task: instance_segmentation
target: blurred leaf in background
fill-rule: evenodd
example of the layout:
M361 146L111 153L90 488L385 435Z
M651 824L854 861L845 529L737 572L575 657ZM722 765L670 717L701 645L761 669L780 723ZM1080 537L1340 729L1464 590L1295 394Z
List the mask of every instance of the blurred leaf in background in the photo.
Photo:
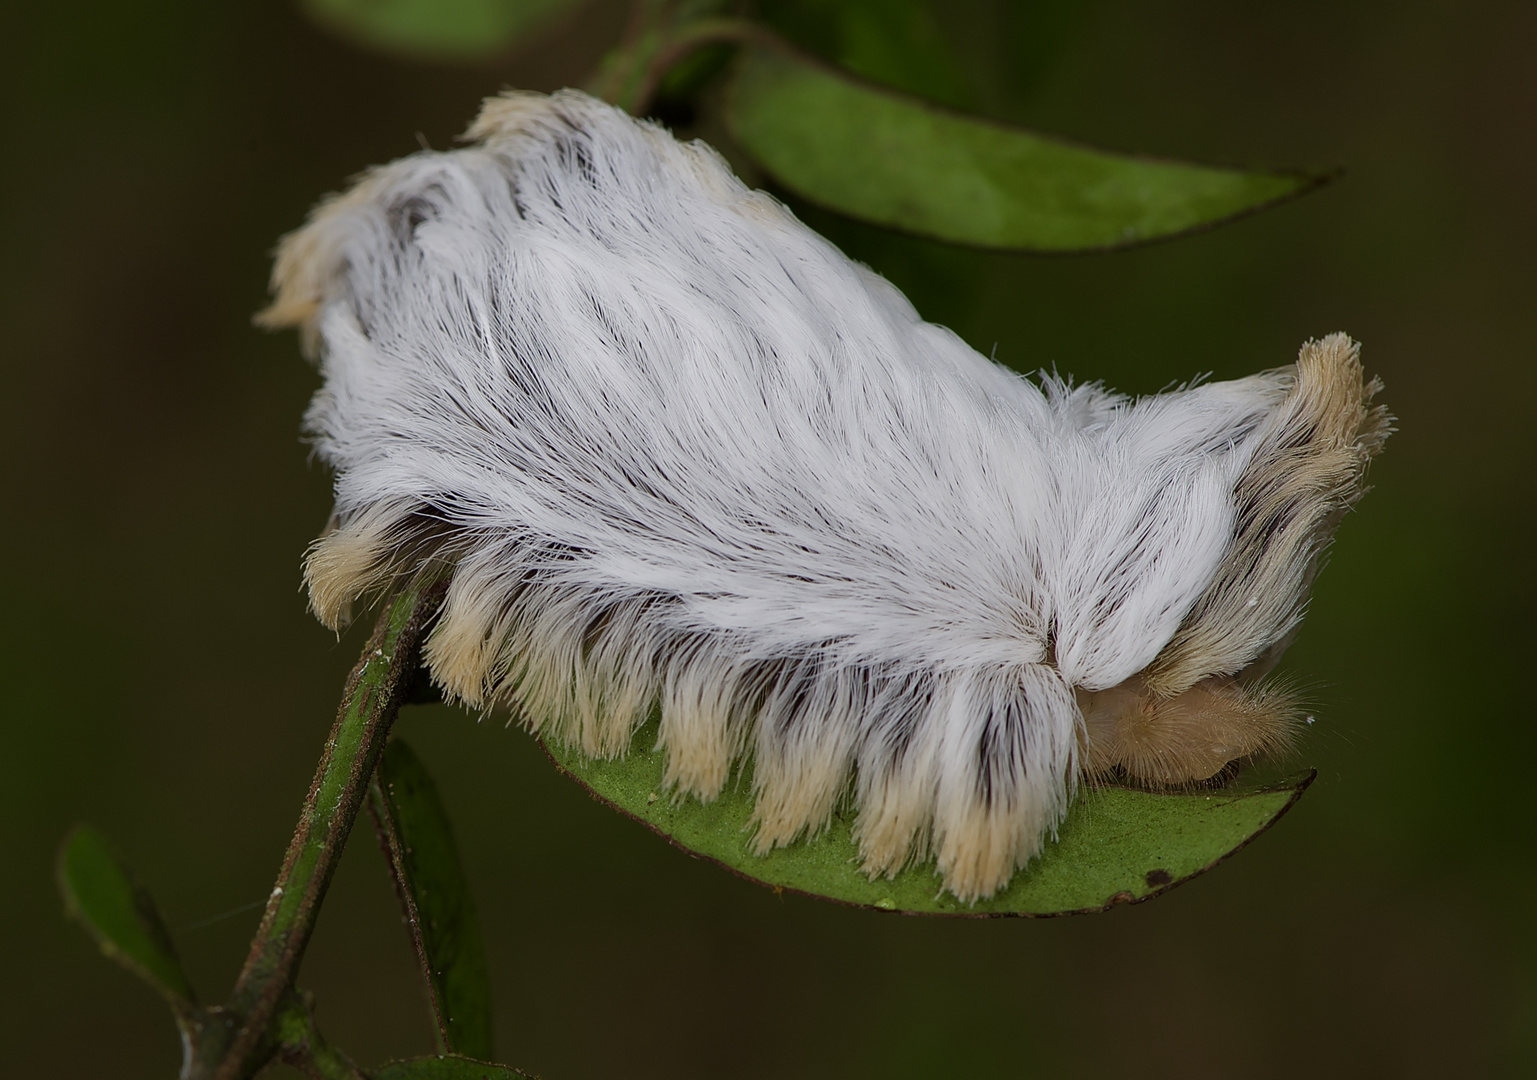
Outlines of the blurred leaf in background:
M112 851L105 837L91 826L78 825L67 835L58 855L57 880L69 914L78 921L97 942L103 953L144 980L164 997L179 1020L186 1020L195 1006L195 998L168 931L151 896Z
M547 26L555 17L580 7L585 0L302 0L305 9L316 21L360 45L407 57L470 62L482 61L503 52L527 36Z
M769 0L760 7L764 22L787 38L837 66L863 78L951 108L973 110L979 105L977 94L932 6L923 0Z

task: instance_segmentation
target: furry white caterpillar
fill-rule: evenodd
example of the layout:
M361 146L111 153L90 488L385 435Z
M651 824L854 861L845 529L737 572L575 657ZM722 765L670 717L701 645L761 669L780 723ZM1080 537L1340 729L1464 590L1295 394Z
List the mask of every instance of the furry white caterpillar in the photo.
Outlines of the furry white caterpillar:
M932 855L948 889L964 901L992 894L1043 846L1083 776L1116 773L1163 786L1193 780L1284 744L1296 720L1290 701L1258 682L1294 633L1323 551L1390 428L1349 339L1339 334L1303 346L1296 365L1138 400L1044 376L1039 386L985 359L944 328L924 323L896 289L810 231L772 198L744 187L714 152L575 92L492 98L468 134L480 144L448 153L423 152L373 171L281 244L267 325L299 325L325 376L306 421L335 477L336 521L310 551L305 572L317 616L336 627L354 602L434 562L453 576L425 660L446 693L477 708L504 703L528 726L594 755L620 755L654 707L670 785L709 801L737 763L751 757L757 848L786 844L826 823L840 799L851 798L864 870L885 875Z

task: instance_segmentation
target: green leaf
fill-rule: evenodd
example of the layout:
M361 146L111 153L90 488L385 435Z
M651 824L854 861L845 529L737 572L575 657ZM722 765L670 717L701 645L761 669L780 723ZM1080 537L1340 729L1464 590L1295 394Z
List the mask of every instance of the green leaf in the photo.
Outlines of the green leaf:
M509 1067L481 1062L462 1056L426 1057L391 1063L372 1073L374 1080L534 1080L530 1075Z
M779 48L756 46L743 49L727 99L726 116L733 137L785 187L815 203L868 222L952 242L999 249L1057 252L1117 248L1204 228L1300 194L1328 180L1330 175L1243 171L1123 155L1097 150L977 117L958 114L860 82L822 64Z
M579 0L303 0L303 7L314 20L359 45L416 58L473 61L489 58L543 27L557 13L576 6Z
M673 798L663 785L663 754L640 747L655 745L655 720L638 733L627 758L591 761L574 749L544 744L553 761L603 802L642 823L686 851L765 885L858 906L901 912L965 916L994 915L1041 916L1091 912L1152 897L1214 866L1263 831L1292 806L1315 777L1311 772L1273 788L1246 792L1212 791L1168 795L1111 786L1082 787L1053 843L994 897L966 905L944 891L932 863L907 869L892 879L870 879L861 872L849 817L840 814L820 836L757 857L749 851L751 803L748 781L740 776L712 803Z
M375 783L370 787L369 804L427 985L441 1049L487 1059L493 1054L490 981L477 914L455 845L447 812L424 765L403 741L393 738L384 749Z
M88 825L78 825L66 836L57 859L57 880L68 914L83 925L107 955L143 979L163 995L182 1019L194 1009L194 994L180 964L168 932L149 894L139 885L125 865L115 857L103 835Z

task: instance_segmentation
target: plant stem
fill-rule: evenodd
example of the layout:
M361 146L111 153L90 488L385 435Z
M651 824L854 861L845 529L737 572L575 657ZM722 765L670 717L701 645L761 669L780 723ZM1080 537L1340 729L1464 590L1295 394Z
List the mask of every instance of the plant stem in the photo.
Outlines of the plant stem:
M277 1053L308 1048L312 1066L329 1070L316 1075L349 1075L350 1063L332 1053L316 1055L324 1048L304 1009L301 1046L286 1046L297 1029L292 986L322 900L368 788L385 741L416 668L424 632L442 600L443 582L417 581L388 603L362 656L349 677L341 706L304 805L281 871L244 966L219 1023L207 1026L209 1039L226 1045L195 1047L183 1080L246 1080Z
M605 58L588 86L589 91L637 116L645 115L666 71L695 50L715 43L775 45L779 40L766 28L743 19L690 12L680 20L672 5L651 3L638 7L622 44Z
M282 1002L272 1025L272 1032L280 1044L280 1055L284 1061L317 1080L366 1080L365 1076L347 1056L329 1045L315 1028L308 998L291 991Z

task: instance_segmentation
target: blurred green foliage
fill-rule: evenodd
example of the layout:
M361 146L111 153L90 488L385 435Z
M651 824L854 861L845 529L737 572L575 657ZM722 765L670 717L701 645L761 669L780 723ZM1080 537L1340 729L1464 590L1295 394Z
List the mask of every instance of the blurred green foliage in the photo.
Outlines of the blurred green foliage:
M303 0L304 8L320 23L361 45L414 58L468 61L479 61L506 51L561 13L580 7L580 0Z
M1537 1067L1537 939L1529 916L1528 766L1535 736L1521 670L1534 649L1530 417L1537 333L1526 313L1537 227L1526 180L1536 162L1525 51L1537 24L1528 4L1349 4L1283 9L1087 2L1078 7L1040 76L1011 71L1014 39L991 29L1035 17L1036 7L962 1L933 9L985 114L1109 146L1209 160L1350 164L1345 184L1279 211L1183 242L1094 259L1032 259L962 250L880 232L796 203L799 212L984 351L1025 370L1049 365L1141 392L1208 370L1224 378L1288 360L1302 338L1344 328L1360 338L1401 422L1361 510L1347 522L1287 668L1314 688L1319 722L1303 753L1322 773L1306 803L1261 848L1158 902L1091 920L962 924L879 918L764 892L651 841L561 779L524 735L437 706L408 709L401 727L440 779L482 911L493 971L518 973L498 987L497 1028L504 1055L550 1077L1018 1075L1278 1076L1516 1075ZM251 332L272 239L361 166L452 140L492 83L549 88L579 79L623 28L624 10L596 3L537 45L470 68L393 62L341 44L279 4L14 5L0 16L0 77L9 97L0 298L9 340L0 429L16 525L6 533L6 783L0 790L9 982L0 1035L18 1074L166 1076L180 1054L157 1001L107 968L60 912L47 869L63 827L81 816L104 821L161 897L193 983L226 986L243 957L255 912L187 929L265 896L358 636L336 643L304 613L296 562L330 503L293 432L314 381L285 342ZM369 1061L419 1052L431 1033L411 987L416 972L378 856L357 843L344 861L304 973L331 1037Z
M80 825L70 831L61 848L57 869L59 886L67 910L98 943L104 954L139 976L163 996L179 1016L191 1008L195 997L179 962L169 934L149 893L138 884L123 863L112 853L105 838L94 828Z
M750 18L724 16L720 0L636 0L624 35L589 80L611 102L639 114L660 99L686 107L727 64L731 89L718 103L739 146L790 189L854 218L943 240L1008 250L1105 251L1210 225L1302 192L1324 179L1148 162L1073 146L859 82L851 68L826 65ZM89 828L73 829L60 854L58 881L69 909L108 953L167 997L186 1046L182 1077L227 1080L254 1075L277 1057L315 1076L362 1080L358 1066L324 1039L296 979L317 914L362 804L369 807L423 978L440 1055L466 1055L462 1063L401 1063L404 1073L469 1067L492 1056L492 1000L478 919L443 804L426 769L403 741L384 740L417 681L419 621L439 603L425 579L393 596L351 677L287 857L228 1003L210 1010L195 1005L153 903ZM908 914L1080 914L1151 897L1210 868L1257 835L1293 805L1317 773L1277 788L1217 796L1083 787L1045 852L997 894L974 902L937 895L924 865L875 883L859 872L848 821L768 856L753 856L742 840L752 830L752 802L745 789L710 802L654 807L664 783L659 755L634 751L625 762L591 762L556 750L557 761L599 796L688 850L757 880L817 897ZM361 43L421 59L492 55L520 38L555 6L548 0L496 3L325 0L306 5L318 21ZM785 8L837 54L891 80L954 99L960 71L929 10L917 1L875 7L861 0L843 0L817 14Z
M857 76L960 111L977 107L977 96L933 6L923 0L841 0L835 4L814 0L770 0L761 7L764 22L794 42Z

